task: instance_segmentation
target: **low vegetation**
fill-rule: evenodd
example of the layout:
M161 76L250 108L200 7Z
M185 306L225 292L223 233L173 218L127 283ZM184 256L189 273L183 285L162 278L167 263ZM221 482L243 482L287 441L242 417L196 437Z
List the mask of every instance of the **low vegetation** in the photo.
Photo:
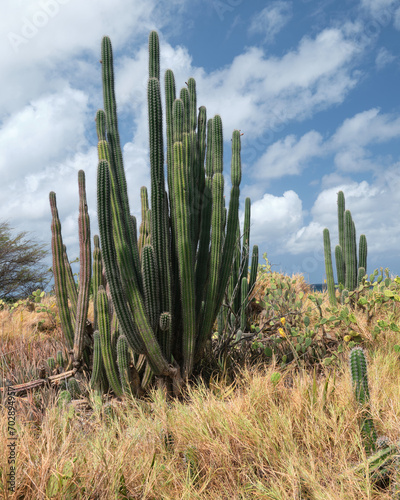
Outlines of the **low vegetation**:
M7 413L2 411L0 450L0 495L5 498L119 498L164 499L191 498L350 499L354 498L389 499L397 486L396 445L399 439L400 398L399 361L399 278L391 279L383 269L368 278L343 305L331 308L327 293L312 293L300 275L289 277L272 272L267 261L260 269L258 280L250 302L247 327L222 354L220 333L214 334L210 355L214 360L213 371L194 378L181 398L169 399L163 390L155 387L140 398L102 396L90 390L87 381L81 383L82 393L67 397L61 387L44 387L15 397L17 438L16 487L14 495L7 491ZM52 374L47 361L65 346L53 297L38 294L13 306L4 306L0 314L1 370L4 387ZM359 402L353 390L348 358L353 345L363 345L368 362L368 379L370 399ZM363 427L367 412L373 423L378 439L375 452L366 448ZM379 462L379 443L391 452Z

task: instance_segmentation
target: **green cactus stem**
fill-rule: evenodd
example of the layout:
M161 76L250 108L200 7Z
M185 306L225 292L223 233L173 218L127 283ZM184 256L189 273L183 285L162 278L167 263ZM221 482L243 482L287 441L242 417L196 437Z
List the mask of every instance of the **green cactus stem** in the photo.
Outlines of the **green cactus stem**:
M248 302L248 282L246 277L243 277L241 283L241 305L240 324L240 328L243 333L246 330L247 318L246 310Z
M74 333L68 301L67 285L66 276L66 271L64 261L64 249L61 231L61 224L58 213L56 202L56 194L53 192L49 192L50 204L52 215L52 222L51 226L52 234L52 244L53 268L55 287L55 292L63 333L70 349L74 344Z
M325 259L325 264L327 285L329 300L331 305L334 306L336 305L336 298L333 271L331 253L331 247L329 231L326 227L323 232L324 253Z
M364 274L368 273L367 272L367 243L366 236L363 234L360 235L359 244L359 268L364 268Z
M116 396L121 396L123 392L118 373L118 370L115 359L115 355L112 349L111 340L111 328L109 314L109 306L106 292L103 287L99 287L97 299L98 318L100 338L101 353L104 366L108 381Z
M104 286L103 277L103 270L101 253L99 236L95 234L94 239L93 264L93 294L94 314L93 329L96 330L97 328L97 291L100 285Z
M117 363L121 382L122 392L126 395L131 394L130 377L129 357L128 344L126 337L122 335L118 337L117 348Z
M87 205L85 185L85 174L81 169L78 173L79 195L79 215L78 219L79 233L80 255L79 292L78 291L77 310L74 338L74 361L80 364L81 360L83 347L83 341L86 329L86 325L89 302L89 297L91 278L91 251L90 222Z
M345 283L345 268L343 256L342 248L340 245L336 245L335 250L335 258L337 274L338 284L339 286L344 287Z
M253 290L257 279L258 266L259 260L259 250L257 245L254 245L253 247L251 263L251 268L249 282L249 292L250 294Z
M355 258L356 254L355 243L354 225L350 211L346 209L345 214L345 267L346 271L345 282L345 287L351 291L355 289L357 282L357 263Z
M370 398L368 383L367 369L367 365L364 352L361 347L354 347L350 354L350 368L354 392L358 404L364 408L364 412L362 420L361 429L364 439L364 443L366 450L368 453L375 450L376 442L377 437L372 418L370 416L368 405Z

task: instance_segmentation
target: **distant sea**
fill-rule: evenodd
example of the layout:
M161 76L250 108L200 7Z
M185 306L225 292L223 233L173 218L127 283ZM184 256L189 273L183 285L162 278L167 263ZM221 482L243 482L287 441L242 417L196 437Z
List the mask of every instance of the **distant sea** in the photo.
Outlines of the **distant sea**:
M322 292L326 290L326 284L310 284L311 288L316 292Z

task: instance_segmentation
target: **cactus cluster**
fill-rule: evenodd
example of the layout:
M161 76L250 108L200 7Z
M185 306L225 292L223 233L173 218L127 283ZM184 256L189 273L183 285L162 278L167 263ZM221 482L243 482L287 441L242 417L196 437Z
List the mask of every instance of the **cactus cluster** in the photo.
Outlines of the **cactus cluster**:
M52 244L53 270L55 282L55 293L63 331L68 348L72 355L71 361L78 369L82 361L83 354L87 364L89 359L89 352L82 353L85 345L90 345L91 324L87 319L87 315L89 303L89 293L91 278L91 258L90 223L86 198L85 181L85 174L81 169L78 173L79 197L79 216L78 220L79 230L80 261L79 284L79 290L77 290L68 258L66 248L62 241L61 225L56 202L56 196L54 192L49 192L50 204L52 215Z
M345 209L345 200L343 191L339 191L337 200L338 210L338 223L339 243L335 248L335 256L338 286L341 291L345 290L352 291L358 286L367 271L367 243L366 236L362 234L359 240L359 254L357 257L356 231L354 222L350 211ZM333 305L337 305L331 253L331 248L329 231L326 227L323 232L325 263L327 285L330 303Z
M241 131L235 130L232 135L231 190L228 211L225 207L224 194L222 121L219 115L207 120L205 106L197 107L196 81L190 78L177 97L173 71L165 72L166 156L168 190L165 184L163 124L161 102L159 40L156 31L151 31L149 40L148 118L149 128L151 188L149 196L144 186L141 190L142 219L137 236L136 219L131 215L118 128L111 41L107 36L102 39L102 72L104 109L97 112L98 157L97 202L100 238L95 237L93 260L93 291L95 303L94 333L91 340L91 361L86 363L92 369L91 386L106 390L109 386L117 396L131 391L133 386L145 386L154 375L164 384L178 393L202 359L234 268L236 272L235 281L244 291L237 294L240 309L241 295L251 290L255 280L257 264L247 281L250 220L250 200L246 200L245 223L242 254L239 246L239 202L241 174L240 145ZM69 272L54 193L49 194L53 216L53 257L57 295L62 323L75 367L79 368L83 362L88 282L90 283L90 231L84 187L84 175L80 173L80 226L81 267L78 293L74 293L68 283ZM253 261L258 261L258 253L255 247Z

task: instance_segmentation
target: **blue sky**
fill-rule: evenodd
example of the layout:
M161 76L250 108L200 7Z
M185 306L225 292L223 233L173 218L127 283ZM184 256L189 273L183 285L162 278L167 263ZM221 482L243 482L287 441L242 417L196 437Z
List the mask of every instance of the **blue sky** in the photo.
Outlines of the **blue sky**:
M174 70L178 89L192 75L197 81L198 104L207 106L208 117L220 113L224 126L225 150L224 156L228 198L231 132L236 128L242 129L242 210L246 195L252 199L251 242L267 253L273 268L289 274L301 272L312 283L321 283L325 276L322 239L323 228L330 228L332 247L337 243L336 197L339 189L345 192L346 207L351 210L358 234L367 234L369 271L382 266L400 275L400 93L397 86L400 79L400 0L253 1L233 0L112 0L5 0L0 25L0 60L2 87L0 98L0 216L18 230L30 230L43 242L50 242L49 191L56 191L65 242L71 259L78 255L77 221L78 203L77 173L80 168L86 171L89 208L93 235L97 232L96 195L96 156L95 111L103 105L99 65L101 36L109 35L113 41L117 100L131 208L140 220L140 186L149 184L147 110L146 98L148 33L155 28L160 34L162 75L167 68Z

